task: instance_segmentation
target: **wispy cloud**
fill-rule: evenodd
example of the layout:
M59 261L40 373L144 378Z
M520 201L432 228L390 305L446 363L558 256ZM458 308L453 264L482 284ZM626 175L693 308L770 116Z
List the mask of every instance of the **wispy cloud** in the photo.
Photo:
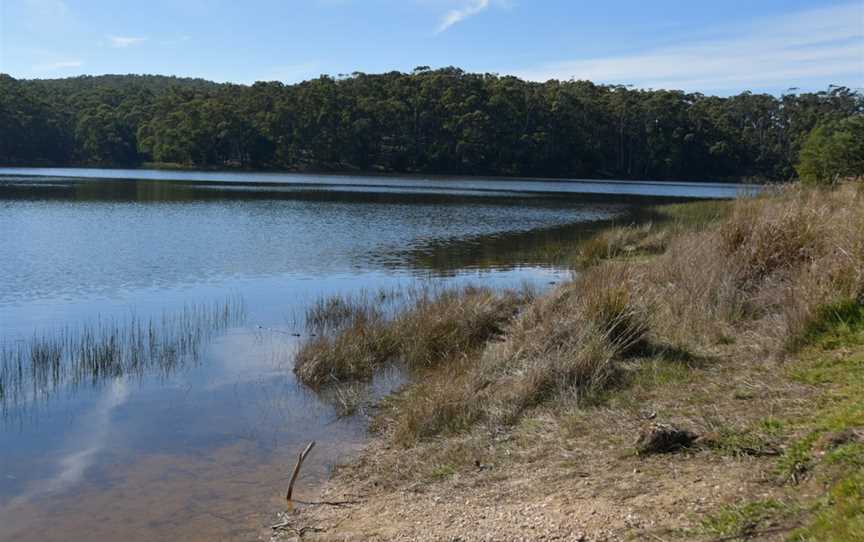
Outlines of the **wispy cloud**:
M490 4L490 0L467 0L462 7L453 9L445 14L437 29L437 33L444 32L452 26L462 21L487 9Z
M64 60L66 61L47 62L49 63L40 64L32 66L32 70L35 72L45 72L82 67L84 62L80 60Z
M750 24L733 28L719 29L722 36L709 41L696 41L642 51L631 54L550 63L516 73L524 78L541 81L551 79L586 79L601 83L632 84L644 88L671 88L689 90L707 90L736 91L752 87L777 87L816 80L833 79L827 82L855 86L864 84L864 4L854 3L826 8L802 11L782 17L754 21Z
M126 383L120 379L115 379L89 413L83 417L80 439L59 458L56 472L50 477L34 482L25 493L16 497L10 502L11 506L24 504L33 498L62 491L80 482L101 451L105 448L110 435L112 412L127 402L130 392Z
M120 36L112 35L108 36L108 40L111 47L118 48L125 48L142 43L148 38L138 37Z

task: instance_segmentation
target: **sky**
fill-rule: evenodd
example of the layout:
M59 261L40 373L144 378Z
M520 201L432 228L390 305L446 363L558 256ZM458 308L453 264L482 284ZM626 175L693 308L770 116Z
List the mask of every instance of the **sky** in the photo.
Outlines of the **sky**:
M793 87L802 91L825 90L830 84L864 88L864 0L217 0L0 0L0 71L18 78L51 78L85 74L144 73L186 76L246 84L262 80L292 83L326 74L335 76L355 72L409 71L418 66L456 66L468 71L516 75L531 80L582 78L605 84L626 84L641 88L667 88L729 96L747 90L780 94Z

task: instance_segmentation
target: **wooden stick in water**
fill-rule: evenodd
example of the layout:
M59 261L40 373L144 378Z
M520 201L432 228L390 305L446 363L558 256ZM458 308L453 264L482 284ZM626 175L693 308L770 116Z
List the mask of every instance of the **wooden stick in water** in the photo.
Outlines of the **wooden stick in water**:
M315 441L310 441L304 450L300 453L292 474L290 480L286 496L287 504L289 511L293 510L293 502L292 498L294 486L296 482L301 467L303 462L311 451L315 444Z

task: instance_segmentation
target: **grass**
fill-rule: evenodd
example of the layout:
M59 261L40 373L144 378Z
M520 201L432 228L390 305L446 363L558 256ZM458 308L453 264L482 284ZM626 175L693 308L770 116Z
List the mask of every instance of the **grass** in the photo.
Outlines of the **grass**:
M716 431L703 438L703 445L708 447L721 454L735 457L746 456L768 456L779 455L783 435L781 423L775 420L764 420L755 427L738 428L721 425Z
M793 338L791 342L793 348L800 348L807 345L817 344L826 349L834 348L842 345L864 327L864 302L853 299L849 299L842 301L828 304L818 307L799 335Z
M346 298L338 296L319 301L307 315L308 325L319 333L301 345L295 360L295 372L302 382L314 387L350 380L369 380L375 372L391 362L413 370L427 369L470 353L501 333L505 325L515 314L518 307L531 297L532 292L497 292L491 289L467 286L462 288L425 288L400 292L402 310L394 312L378 308L375 297Z
M55 333L39 334L20 342L0 346L0 409L4 413L37 399L45 400L64 386L98 385L102 380L128 375L139 375L150 368L168 372L190 359L197 359L205 343L217 333L244 320L245 308L241 299L230 299L220 303L188 306L177 312L166 312L159 318L144 320L134 317L128 320L102 320L75 328L65 328Z
M790 540L804 542L847 542L859 540L864 540L864 472L860 471L843 479L831 488L825 500L824 505L811 521L809 525L794 532L790 535Z
M651 207L643 211L633 224L605 228L585 239L570 244L569 250L560 249L558 253L570 255L566 258L575 267L581 269L606 260L619 259L638 259L663 253L674 237L685 232L701 231L727 217L732 209L732 202L725 200L710 200Z
M775 499L767 499L737 504L728 505L702 519L700 523L700 532L717 537L747 539L762 531L777 526L778 521L796 514L797 510L795 506Z
M860 308L847 303L825 305L817 310L807 333L798 344L805 348L799 361L790 368L792 378L822 390L822 399L805 419L799 421L799 430L803 435L791 444L776 466L783 479L799 483L805 475L821 486L830 488L826 496L816 503L806 526L794 532L789 539L803 541L840 541L864 539L864 320Z

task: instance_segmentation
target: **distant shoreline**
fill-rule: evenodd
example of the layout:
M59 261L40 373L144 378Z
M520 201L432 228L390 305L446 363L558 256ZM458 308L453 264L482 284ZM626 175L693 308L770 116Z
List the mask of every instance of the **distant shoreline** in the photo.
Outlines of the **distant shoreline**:
M621 184L689 185L693 184L722 185L763 186L782 183L763 178L734 177L705 180L672 180L604 177L588 178L516 176L500 175L431 173L407 171L389 171L321 169L297 169L226 166L189 165L173 163L147 162L139 164L89 164L81 163L71 164L49 163L0 164L0 174L6 169L63 169L86 170L130 170L200 173L249 173L297 175L373 177L422 179L468 179L496 181L561 182L584 183L597 182Z

